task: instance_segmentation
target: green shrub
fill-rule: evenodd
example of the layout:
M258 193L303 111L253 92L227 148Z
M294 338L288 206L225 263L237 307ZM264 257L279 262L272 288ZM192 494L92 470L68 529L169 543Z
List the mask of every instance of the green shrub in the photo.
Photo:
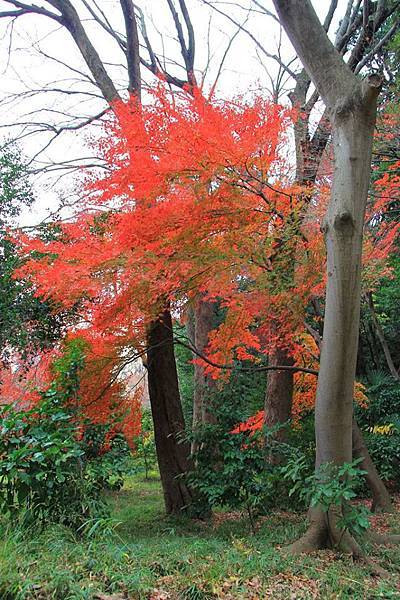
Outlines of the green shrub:
M110 430L112 423L106 425L89 423L84 427L84 434L80 444L83 451L83 458L85 465L85 476L91 483L96 488L100 491L105 489L110 490L118 490L122 488L126 476L133 473L132 453L128 445L126 438L120 433L112 435L111 440L108 439Z
M66 347L64 354L55 364L55 378L47 391L41 393L41 401L30 410L22 410L15 406L5 405L0 408L0 503L2 510L12 515L23 514L25 522L58 522L78 529L91 518L108 514L101 491L106 487L120 487L130 459L130 453L125 440L118 436L112 439L108 449L104 452L104 442L108 427L85 425L83 435L79 439L77 425L84 422L78 412L77 396L79 388L79 375L84 363L84 346L76 340Z
M265 451L260 441L261 431L250 437L247 433L234 434L227 432L223 435L219 435L218 427L210 425L203 428L199 449L195 455L194 459L196 467L188 476L189 483L198 494L198 502L202 501L210 507L222 506L246 511L249 517L251 526L254 530L254 520L258 513L262 511L271 492L271 481L268 471L265 467Z
M286 477L294 482L289 494L299 493L304 500L306 505L313 507L319 506L324 512L328 512L333 508L344 509L338 521L338 525L343 531L347 530L352 534L359 536L363 534L369 526L369 519L370 511L363 505L351 505L351 501L355 499L357 495L356 491L362 484L366 472L357 467L362 459L356 459L355 461L338 466L331 463L324 464L316 471L305 479L301 467L294 477Z
M277 428L252 432L246 431L232 434L232 429L224 429L219 425L206 425L196 437L199 448L194 457L195 467L188 477L191 487L197 491L199 503L212 508L217 506L244 511L248 515L252 529L257 516L277 507L281 508L302 509L306 506L304 498L299 494L291 495L292 482L285 478L288 469L297 474L303 482L313 470L313 465L300 450L288 444L278 443L273 439ZM295 469L301 464L301 469Z
M396 429L392 434L384 434L377 432L368 432L364 433L364 438L372 459L382 479L392 483L395 488L399 489L400 485L400 430Z
M393 378L384 373L378 372L372 372L369 376L370 382L367 386L367 394L369 401L367 409L356 407L357 418L359 425L366 429L378 425L385 425L391 423L396 424L400 426L400 383Z
M135 446L135 450L133 463L135 472L144 472L146 481L149 479L150 472L157 468L157 460L152 416L150 410L144 409L142 413L141 429L140 434L134 439Z
M39 406L29 411L20 411L10 406L1 407L0 466L0 502L3 510L12 514L23 512L27 521L50 521L63 523L78 528L99 506L97 495L91 484L84 476L83 463L83 452L75 435L75 426L70 415L57 403L57 393L53 388L43 395L43 399Z
M363 430L364 438L368 449L382 479L391 482L398 488L400 484L400 383L384 373L374 371L370 376L370 384L367 389L369 403L367 409L356 408L357 419Z

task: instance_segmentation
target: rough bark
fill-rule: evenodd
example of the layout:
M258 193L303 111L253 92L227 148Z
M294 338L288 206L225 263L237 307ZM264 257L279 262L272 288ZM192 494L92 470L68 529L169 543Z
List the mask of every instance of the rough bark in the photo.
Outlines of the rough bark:
M138 31L135 14L133 0L120 0L121 8L123 13L127 38L126 43L126 50L128 69L129 82L128 89L130 93L138 95L138 92L141 88L140 56L137 50L139 47L139 42Z
M269 429L286 423L291 417L293 390L293 371L276 371L268 371L264 410L265 414L264 423ZM274 366L281 365L290 366L294 364L291 355L285 350L275 347L271 352L269 356L269 365ZM274 439L279 442L285 441L287 437L287 429L281 426L274 435Z
M387 489L383 483L371 458L364 442L361 430L359 428L354 418L353 419L352 429L353 451L353 458L360 458L362 459L359 465L366 473L366 480L372 494L372 510L375 512L393 512L393 507L391 499Z
M192 498L191 493L184 480L183 476L190 467L190 451L189 444L181 440L185 425L180 399L173 343L173 336L171 315L169 310L164 310L159 319L153 322L148 329L148 348L147 359L149 394L154 426L155 441L166 510L167 514L180 514L191 502Z
M379 93L380 77L371 77L363 82L356 78L329 40L309 0L273 0L280 20L306 70L309 74L329 111L332 128L335 166L331 196L325 219L324 229L327 252L327 283L323 340L318 381L315 414L316 444L316 467L327 464L341 465L352 461L353 390L357 355L360 309L362 234L370 175L373 131L376 117L376 101ZM315 547L326 545L322 533L308 540L317 525L327 532L328 539L335 541L337 536L334 516L318 510L306 537L295 546L295 550L302 550L306 541ZM360 556L356 541L346 535L339 538L341 544L355 556Z
M195 363L194 370L194 387L193 410L193 432L202 425L210 423L215 423L215 416L210 405L210 397L214 386L212 380L205 374L204 365ZM196 349L200 354L204 355L209 338L209 333L214 329L215 311L215 303L207 301L200 294L194 310L194 344ZM195 442L192 447L192 451L196 450Z
M191 502L191 494L183 479L189 464L190 449L188 444L179 443L179 436L185 427L180 399L173 343L172 321L169 311L165 309L160 319L150 324L148 332L149 351L147 359L149 396L153 418L158 462L167 513L179 513ZM109 76L100 57L88 36L77 12L70 0L51 0L51 4L60 11L62 24L71 34L104 98L112 108L114 101L120 99L116 86ZM128 67L129 82L128 91L140 101L141 91L141 81L138 31L132 0L121 0L120 4L124 18L126 33L126 56Z

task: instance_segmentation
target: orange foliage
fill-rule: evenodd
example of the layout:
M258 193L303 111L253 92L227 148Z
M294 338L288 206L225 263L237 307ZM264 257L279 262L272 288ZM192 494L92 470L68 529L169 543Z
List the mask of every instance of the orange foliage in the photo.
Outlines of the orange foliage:
M85 324L75 326L76 333L91 339L93 361L98 367L83 395L87 399L87 410L98 416L103 410L94 399L93 391L104 386L123 359L125 349L140 351L145 347L146 327L159 313L162 301L168 300L176 316L202 291L208 299L218 299L226 312L225 320L210 336L207 352L210 360L219 364L231 363L233 359L257 361L258 355L277 345L290 351L299 366L315 365L317 352L304 332L304 308L312 298L323 295L325 280L325 252L320 226L329 189L329 177L316 186L314 200L310 203L301 189L294 184L286 150L292 115L284 108L257 96L253 102L206 100L198 89L192 97L184 92L171 94L162 83L152 90L147 105L139 106L135 100L116 103L106 123L104 135L96 147L108 168L103 176L96 174L86 180L87 210L68 223L59 224L59 232L53 242L23 235L18 239L25 254L31 255L18 274L31 279L39 295L52 298L64 306L78 305ZM386 271L386 259L397 231L383 225L367 239L365 247L365 276L369 287ZM315 377L297 373L294 417L314 404ZM208 364L204 368L214 379L229 373ZM105 414L111 409L112 394L109 390L102 400ZM376 214L385 207L379 199L369 214ZM279 324L279 331L272 333L269 326L272 321ZM387 185L386 179L376 185Z

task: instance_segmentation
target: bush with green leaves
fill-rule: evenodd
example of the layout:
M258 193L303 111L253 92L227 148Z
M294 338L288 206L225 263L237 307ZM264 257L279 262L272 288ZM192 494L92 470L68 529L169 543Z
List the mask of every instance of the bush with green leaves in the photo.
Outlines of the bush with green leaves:
M28 411L22 411L9 406L1 406L0 453L0 501L3 511L13 514L23 512L26 522L59 522L76 528L80 526L95 512L102 512L104 508L103 504L91 482L85 477L83 455L83 451L76 437L76 428L71 415L59 404L59 391L52 386L43 396L42 402L36 407Z
M265 451L261 442L261 432L257 432L251 436L247 433L232 433L227 431L222 436L218 426L208 425L203 428L199 448L194 457L195 468L188 476L190 486L196 491L199 504L203 503L207 507L221 506L246 511L253 531L255 517L264 510L273 489L271 474L266 467Z
M369 373L369 382L367 386L368 405L366 409L357 407L357 419L360 426L364 428L373 427L377 425L385 425L391 423L400 426L400 382L387 374L379 371L375 371Z
M357 420L362 428L366 445L382 479L390 483L398 489L400 485L400 383L393 378L384 373L373 371L370 375L370 383L366 390L369 400L367 409L356 408Z
M81 341L75 340L66 346L64 354L54 365L55 377L49 388L41 394L41 401L28 411L12 405L2 405L0 413L0 501L2 510L11 514L23 513L26 522L59 522L78 529L92 517L106 515L107 508L101 492L106 487L120 485L126 460L130 453L125 442L118 437L111 441L109 450L100 452L89 438L96 433L98 443L103 440L107 430L95 426L91 428L86 424L83 436L77 434L84 422L79 412L79 376L84 363L84 346Z
M362 459L357 459L351 463L345 463L340 466L329 463L323 465L310 475L306 476L307 464L303 456L290 462L282 469L282 474L285 480L289 482L291 486L289 496L299 496L306 506L319 507L325 512L329 512L332 508L343 509L337 525L343 530L347 530L352 534L359 536L363 534L369 526L369 519L370 512L365 505L352 505L351 501L357 497L357 491L362 485L366 472L357 467Z
M101 424L86 423L80 445L83 451L83 457L85 468L85 476L101 493L101 490L118 490L122 488L126 476L134 472L131 449L129 447L126 439L121 433L113 434L109 440L109 433L113 423Z
M295 462L301 459L301 468L299 472L303 480L312 472L313 466L301 451L293 446L275 441L276 428L265 429L251 432L243 431L232 433L232 428L225 428L220 422L216 425L206 425L196 436L198 449L194 456L194 468L188 475L189 484L197 493L198 510L219 506L246 512L253 530L256 517L274 508L305 509L305 500L297 494L291 497L289 493L292 486L284 476L289 464L293 470Z

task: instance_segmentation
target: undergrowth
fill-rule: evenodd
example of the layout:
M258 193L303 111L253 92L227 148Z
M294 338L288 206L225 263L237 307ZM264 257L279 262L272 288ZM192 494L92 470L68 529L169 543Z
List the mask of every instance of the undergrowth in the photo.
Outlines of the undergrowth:
M310 556L291 557L281 548L304 532L305 520L303 514L277 511L258 520L255 535L251 534L247 517L238 512L218 511L210 521L194 521L184 518L164 518L160 485L154 474L148 482L138 476L130 478L123 490L108 493L108 500L112 508L111 518L88 521L78 534L60 525L49 527L39 532L21 527L17 521L1 520L0 559L0 599L5 600L87 600L114 594L118 598L196 600L216 598L235 599L265 598L272 597L276 600L294 598L347 599L400 598L399 577L400 550L392 547L374 550L375 558L393 575L385 580L371 578L365 568L331 552L325 552ZM391 516L391 520L395 527L399 517Z

